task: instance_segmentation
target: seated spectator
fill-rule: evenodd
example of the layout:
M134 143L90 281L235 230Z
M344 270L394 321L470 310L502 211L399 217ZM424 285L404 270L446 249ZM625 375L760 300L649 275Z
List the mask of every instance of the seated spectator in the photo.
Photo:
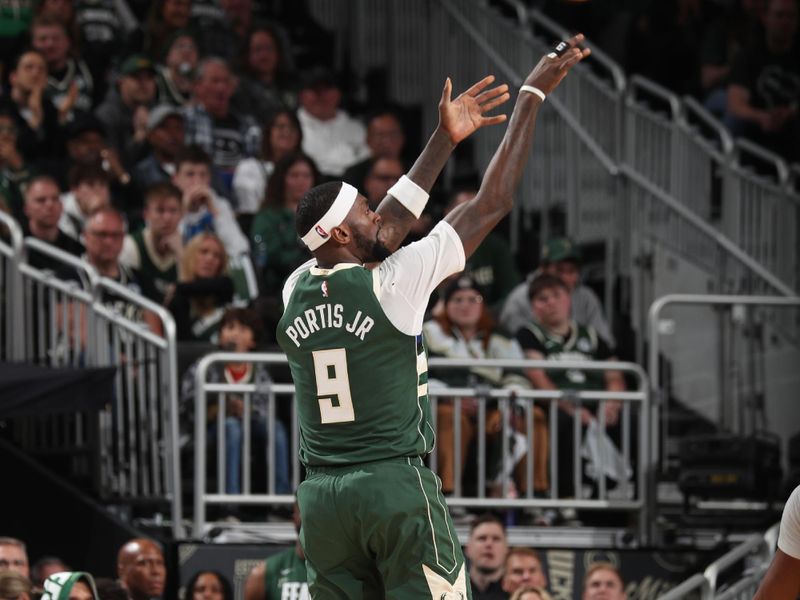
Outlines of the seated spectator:
M265 561L255 566L246 579L244 593L244 600L277 600L285 598L309 598L305 557L300 540L301 516L297 502L293 508L293 522L298 536L294 546L272 555Z
M185 123L182 112L175 107L163 104L153 108L148 115L146 140L150 150L145 156L135 167L132 173L133 180L138 189L143 192L151 186L157 183L170 181L176 170L176 160L178 156L184 149Z
M114 148L127 168L131 168L143 157L148 129L148 112L156 97L155 67L149 59L141 55L132 55L125 59L119 69L115 85L110 88L102 103L94 113L103 124L109 145Z
M490 514L484 514L476 519L470 526L470 534L464 549L464 553L469 562L469 574L473 596L473 600L503 600L508 597L502 589L501 581L503 573L503 567L508 548L505 526L498 518Z
M187 583L184 596L185 600L234 600L233 589L229 581L220 572L205 570L196 573L191 577Z
M256 118L279 111L297 108L297 87L296 78L291 65L291 55L286 48L286 36L276 27L269 24L261 24L254 27L248 34L244 48L243 73L238 90L239 104L242 111Z
M245 362L237 363L214 363L209 369L206 381L214 383L232 382L246 384L251 383L256 386L256 392L251 395L250 431L256 448L251 455L255 457L266 457L269 432L267 419L270 387L272 380L265 365ZM243 437L244 399L241 394L226 394L225 403L225 492L229 494L239 494L243 491L241 482L243 453L242 449ZM218 345L221 351L245 353L254 351L262 340L262 326L258 315L253 309L233 308L225 311L220 321ZM275 451L275 491L280 494L291 493L289 477L289 454L288 437L283 423L276 418L273 442ZM181 398L182 423L192 425L195 408L195 378L198 361L192 365L182 379ZM218 428L217 419L218 409L217 396L210 396L207 413L209 442L216 440Z
M244 158L256 155L260 145L261 131L252 119L238 115L231 110L230 102L237 86L237 81L225 60L211 56L201 61L196 70L192 100L192 104L185 108L186 126L186 143L199 145L211 157L213 166L222 176L226 189L230 190L235 167Z
M367 120L366 143L370 152L369 157L349 167L345 172L342 178L346 182L361 190L365 189L365 180L372 163L375 159L382 158L401 160L405 143L405 136L400 118L393 110L381 110L373 113Z
M26 576L14 571L4 571L0 570L0 600L32 600L34 588L31 582Z
M568 286L555 275L543 274L536 277L530 284L529 295L534 318L517 332L517 339L528 358L538 360L546 359L555 361L564 360L611 361L615 360L612 350L591 326L581 326L570 318L571 300ZM555 370L527 369L528 376L536 388L547 390L591 390L624 391L624 381L620 372L610 370L600 371ZM559 492L562 497L571 497L580 491L574 489L573 416L579 408L568 400L561 400L559 404L558 447L558 470ZM618 401L605 401L604 406L606 424L609 429L618 427L622 403ZM579 419L583 429L596 418L596 404L587 407L580 408Z
M37 560L31 568L31 579L34 586L38 588L42 587L45 580L53 574L61 572L70 571L70 567L60 558L53 556L45 556Z
M181 216L182 195L179 189L170 183L164 182L152 186L146 191L144 214L145 227L133 234L128 234L125 238L119 259L120 263L141 273L142 294L162 305L169 288L178 282L177 266L183 249L182 239L178 227Z
M50 576L44 581L42 594L40 600L100 600L96 590L94 580L91 574L84 572L59 572Z
M594 292L587 286L580 283L580 252L576 245L567 238L555 238L548 241L542 249L539 268L529 274L525 282L519 284L510 292L500 315L500 323L507 331L515 332L532 320L533 315L528 294L531 281L541 273L555 274L566 284L571 296L572 317L578 325L593 327L608 344L613 345L614 340L600 302Z
M385 157L371 159L363 185L363 190L371 209L375 210L383 199L387 196L389 190L400 178L405 173L402 162L398 159Z
M179 32L186 31L189 24L192 0L157 0L150 3L144 29L145 33L143 47L146 54L153 60L158 60L167 53L167 48L177 37ZM196 44L194 44L195 56L198 54Z
M3 200L12 216L21 224L25 219L23 210L24 200L23 190L28 184L31 178L35 174L35 170L24 158L19 150L17 143L17 127L13 115L5 108L0 108L0 200Z
M448 286L444 296L444 311L440 316L424 323L423 332L429 355L450 358L525 359L518 344L495 330L493 320L484 304L480 289L474 281L467 277L459 277ZM455 477L462 477L468 451L478 432L478 400L471 398L462 399L460 421L460 437L461 473L454 473L455 455L455 414L452 400L441 398L437 406L438 474L442 482L442 492L449 495L454 489ZM463 370L437 372L437 378L444 380L451 386L471 386L482 384L501 386L530 387L522 373L496 368L473 368L465 375ZM535 472L534 489L545 490L547 486L548 435L544 412L535 406L534 414ZM496 402L487 403L485 432L492 442L492 446L496 446L502 430L502 416ZM499 478L505 462L501 456L497 466L489 465L487 476L491 479ZM520 490L527 489L524 467L518 467L517 484ZM433 389L437 380L431 379L429 383ZM499 492L492 489L493 496Z
M58 111L45 93L47 85L47 66L43 55L38 50L26 49L18 56L13 68L9 73L10 89L0 102L0 106L12 116L17 130L17 147L26 160L31 161L46 156L58 155L63 148L59 125Z
M185 244L200 232L214 232L222 241L228 256L236 256L249 251L249 243L240 229L230 204L227 200L217 195L210 187L212 172L211 158L198 146L188 146L176 157L176 171L171 180L182 191L183 217L179 226Z
M175 320L177 339L181 341L207 341L216 342L218 338L218 329L226 306L232 301L234 292L234 283L227 273L227 256L221 240L215 234L204 232L194 237L184 248L179 269L179 279L172 292L167 294L165 301Z
M512 594L525 587L534 586L539 589L547 588L547 578L544 572L540 558L537 552L530 548L522 548L518 547L510 549L506 557L502 582L502 588L507 594Z
M520 588L511 595L509 600L552 600L552 596L542 588L533 586L525 586Z
M485 291L485 299L494 316L498 315L507 299L518 284L520 279L509 244L499 232L494 230L489 233L481 244L467 261L465 266L464 273L476 280L477 284ZM477 189L468 187L453 193L449 203L445 209L445 215L475 197ZM517 329L508 329L509 333L514 333Z
M275 164L286 156L299 152L302 141L302 135L299 121L294 113L288 110L280 110L270 116L264 125L260 156L244 159L236 168L233 179L233 187L237 200L237 213L242 214L255 214L265 201L268 181L275 169Z
M102 168L96 165L85 165L77 164L69 172L69 185L70 191L61 196L63 211L59 224L61 230L76 241L80 241L86 220L100 209L110 207L110 189L108 175Z
M34 19L31 28L32 45L44 56L47 64L49 77L45 91L45 96L50 99L58 111L60 121L64 122L71 118L73 111L90 112L95 104L95 85L90 70L84 61L72 56L73 42L63 22L57 18L49 15L42 15Z
M262 295L279 295L285 280L291 272L310 257L308 250L297 236L295 225L296 208L304 195L320 182L319 174L312 160L303 154L294 154L285 157L278 162L268 187L266 197L253 221L251 235L255 264L261 278L261 287Z
M160 102L177 107L182 107L188 104L191 98L193 82L193 75L199 60L199 53L195 39L188 31L182 29L177 31L166 40L162 54L158 58L164 63L157 66L157 77L158 97ZM189 4L188 0L168 0L163 6L179 4ZM153 6L160 4L156 2Z
M732 66L737 56L742 49L752 44L759 34L765 6L764 0L736 0L709 23L703 37L700 58L700 84L705 107L719 118L723 117L726 110L727 100L727 89Z
M800 160L800 119L798 113L798 104L800 100L800 45L797 34L798 22L798 6L796 0L769 0L763 20L763 36L739 54L732 70L728 90L728 124L736 134L748 137L780 154L789 160Z
M624 582L618 569L613 564L605 562L597 562L589 565L584 576L582 600L627 600Z
M313 159L325 177L340 178L347 168L369 156L369 149L366 145L366 133L363 124L340 108L342 95L338 82L332 73L322 68L315 68L308 72L298 97L300 106L298 116L303 132L302 150Z
M10 571L18 573L26 578L30 576L29 566L29 562L25 543L18 539L10 537L0 537L0 572Z
M28 222L22 226L24 234L39 239L75 256L80 256L84 250L82 244L66 235L58 226L63 209L58 186L55 181L49 175L39 175L32 179L25 191L25 198L24 211ZM29 251L28 262L31 266L40 269L48 269L56 271L62 267L61 263L37 251Z
M131 600L149 600L163 596L167 574L163 552L159 544L152 540L144 538L134 538L123 545L118 552L117 561L117 575L120 581L127 590Z

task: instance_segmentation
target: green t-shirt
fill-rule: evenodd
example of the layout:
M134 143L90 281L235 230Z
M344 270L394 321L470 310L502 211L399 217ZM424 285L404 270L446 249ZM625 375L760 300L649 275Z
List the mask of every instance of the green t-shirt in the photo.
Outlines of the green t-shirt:
M521 328L517 333L517 341L524 350L531 350L541 353L547 360L560 361L588 361L607 360L612 357L613 352L604 340L600 338L592 327L580 326L573 321L568 334L563 337L547 330L537 323L531 322ZM595 370L549 369L546 373L553 383L560 389L589 390L601 390L605 388L604 372Z
M268 558L265 564L265 592L267 600L282 600L286 599L299 600L306 600L310 598L307 581L307 574L305 561L298 556L294 547L278 553Z
M401 249L372 271L356 264L340 264L331 269L319 269L310 261L292 274L284 288L284 313L278 325L277 339L288 358L295 386L300 427L300 458L305 465L347 465L400 457L425 455L432 449L434 437L427 391L427 361L421 334L423 317L431 291L447 276L463 269L464 255L460 239L449 224L442 222L425 238Z

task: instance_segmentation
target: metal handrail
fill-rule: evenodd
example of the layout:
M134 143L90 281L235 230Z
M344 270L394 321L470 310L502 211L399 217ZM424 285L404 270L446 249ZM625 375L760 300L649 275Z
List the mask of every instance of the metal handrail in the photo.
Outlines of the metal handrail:
M460 387L429 388L428 393L432 396L479 396L485 400L492 398L532 398L545 399L552 403L561 398L573 398L577 395L586 401L599 403L598 422L601 429L605 429L605 417L601 405L608 400L623 400L640 404L637 477L638 477L636 500L611 500L605 497L605 478L600 478L600 500L559 499L554 496L548 499L533 498L501 499L503 506L512 507L536 506L549 507L567 506L584 509L597 509L612 508L640 511L639 531L643 542L647 540L647 499L646 474L649 469L647 436L643 429L649 422L649 384L644 369L633 363L613 361L568 361L483 359L457 359L431 358L428 363L429 369L487 367L603 370L626 371L636 376L638 383L636 391L624 392L520 389L497 388L491 389ZM256 384L206 383L209 367L216 362L249 362L270 365L288 363L283 353L249 353L215 352L200 359L195 374L195 413L194 426L195 459L194 536L201 537L205 525L207 504L231 502L245 504L270 503L290 503L293 497L276 494L247 494L234 496L221 493L207 494L205 441L206 437L206 408L207 394L224 392L249 393L257 391ZM499 503L497 498L488 499L454 498L452 505L470 505L491 506ZM270 389L271 394L293 394L294 384L271 384Z
M766 548L766 543L763 535L757 534L753 534L743 542L736 546L727 553L715 561L704 570L703 575L709 584L710 592L712 594L716 591L718 578L721 572L737 563L744 558L757 551L762 551Z
M598 46L593 44L587 37L585 44L592 48L591 60L596 62L607 70L616 92L622 93L626 89L627 79L623 69L607 54ZM547 30L555 36L564 39L569 37L570 33L564 28L544 14L540 9L535 9L529 12L528 19L532 26L539 26Z
M655 82L640 75L634 75L628 80L627 95L627 102L632 103L636 101L638 91L644 91L663 101L669 106L671 120L676 121L679 119L682 113L681 102L677 95L673 93L665 87Z
M784 185L788 184L790 171L786 163L780 156L769 150L745 138L737 138L735 142L735 154L738 163L741 167L741 156L748 154L773 167L775 170L777 181L780 185Z
M23 243L23 262L28 263L28 250L33 249L39 252L57 260L77 270L85 275L88 288L93 289L96 287L99 275L93 267L78 257L52 245L42 240L32 237L25 237Z
M6 301L6 313L7 357L13 360L21 360L23 356L23 350L20 344L14 342L23 338L24 326L23 320L15 317L17 311L21 309L23 301L23 292L19 267L23 250L23 232L18 223L9 215L0 210L0 224L8 230L9 240L0 239L0 253L5 254L10 264L11 270L7 273L5 282L8 286L5 291Z
M659 596L657 600L682 600L691 592L699 591L703 597L708 593L709 586L708 582L702 573L696 573L665 593Z
M720 145L720 149L723 155L730 156L734 151L734 140L728 129L717 119L699 102L694 98L690 96L683 96L683 105L686 113L695 117L704 124L715 132Z
M673 210L710 238L719 246L776 290L776 292L784 296L793 297L796 292L744 251L716 228L687 208L671 195L641 175L629 165L623 164L621 168L621 172Z

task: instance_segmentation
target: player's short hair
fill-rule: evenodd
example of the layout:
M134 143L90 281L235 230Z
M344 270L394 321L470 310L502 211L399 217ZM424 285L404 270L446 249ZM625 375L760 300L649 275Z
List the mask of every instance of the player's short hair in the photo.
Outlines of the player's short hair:
M314 187L305 194L298 205L296 212L296 229L298 236L303 237L322 217L330 208L342 187L342 182L338 181L324 183Z
M566 285L558 276L547 273L543 273L534 278L529 285L528 290L528 299L532 300L542 292L549 289L560 288L566 291L569 291Z
M172 183L168 181L163 181L150 185L145 192L144 201L146 206L163 199L175 199L179 204L182 198L182 193L180 189Z
M624 589L625 583L617 566L610 562L604 561L598 561L590 564L585 573L583 581L583 589L585 590L591 576L598 571L605 570L614 573Z
M535 549L527 547L511 547L506 556L504 564L507 566L509 561L511 557L516 556L524 556L534 558L541 566L542 562L541 558L539 554Z
M484 524L491 523L499 525L503 531L505 536L506 530L505 525L503 521L498 517L494 514L490 513L484 513L476 518L470 525L470 536L480 526Z

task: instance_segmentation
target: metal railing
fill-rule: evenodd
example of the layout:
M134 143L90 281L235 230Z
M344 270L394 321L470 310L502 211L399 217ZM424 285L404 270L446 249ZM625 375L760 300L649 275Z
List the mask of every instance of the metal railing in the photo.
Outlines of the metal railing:
M23 239L22 231L16 221L4 212L0 211L0 360L15 361L21 360L22 356L21 347L15 342L23 337L22 320L18 318L23 304L22 286L19 271L19 263L22 255Z
M735 600L752 597L769 565L775 550L779 524L774 524L765 534L754 534L713 562L701 573L695 574L665 594L660 595L658 600L682 600L688 597L697 597L701 600ZM745 574L725 589L721 589L720 581L722 576L746 561L754 562L754 566L745 566L742 570Z
M621 510L638 512L640 541L644 543L648 520L645 481L649 466L647 422L649 418L648 383L643 370L635 364L616 362L573 362L518 360L464 360L431 358L429 362L429 374L455 369L484 368L530 368L600 370L617 370L632 375L638 384L635 390L623 392L591 391L575 392L491 387L429 387L432 413L436 421L438 401L443 398L453 399L455 415L459 415L463 397L478 399L477 432L474 442L477 447L474 479L477 483L474 494L467 494L461 483L461 475L456 476L451 506L513 508L576 508L590 510ZM275 493L275 450L272 441L267 442L267 493L253 494L249 465L242 461L242 494L225 493L226 453L223 422L226 414L226 394L238 394L243 398L244 412L241 418L243 429L241 453L245 457L251 454L253 432L250 428L252 406L251 395L257 392L268 395L266 422L267 440L275 440L277 402L290 401L289 437L293 488L299 484L299 431L293 384L275 383L260 391L255 384L213 383L208 381L209 368L227 362L272 366L287 364L284 354L246 354L217 352L201 358L195 373L194 440L194 535L200 537L206 533L208 505L249 505L292 504L293 495ZM578 415L570 419L574 462L571 468L576 498L561 498L558 476L558 401L568 399L582 406L597 407L599 430L606 432L605 401L618 400L623 402L619 427L621 455L626 463L635 465L635 485L622 481L615 494L610 493L605 477L598 477L596 498L582 497L581 426ZM503 427L499 435L500 457L510 457L514 436L527 456L517 498L509 494L513 477L505 459L494 476L487 454L487 402L496 402ZM545 496L534 495L534 419L545 419L549 437L547 465L549 480ZM463 471L466 457L462 456L460 419L455 417L453 443L454 473ZM206 418L211 405L216 415L216 454L212 459L207 442L210 429ZM215 462L216 481L213 487L207 476L207 468ZM524 426L513 428L511 415L514 410ZM500 496L494 498L486 491L495 482ZM431 468L437 470L438 453L434 451L430 457ZM601 472L607 458L600 456Z
M177 378L175 325L169 311L114 281L100 276L89 264L38 239L12 235L12 247L0 241L0 250L8 330L1 331L8 357L54 367L116 367L112 396L100 412L83 411L60 415L40 415L15 419L12 430L16 443L33 454L72 454L76 474L89 477L105 500L125 502L168 502L176 537L183 537L179 457L177 451ZM44 259L51 269L41 269L31 265L30 255L35 252L37 265ZM1 222L14 232L15 223L0 215Z

